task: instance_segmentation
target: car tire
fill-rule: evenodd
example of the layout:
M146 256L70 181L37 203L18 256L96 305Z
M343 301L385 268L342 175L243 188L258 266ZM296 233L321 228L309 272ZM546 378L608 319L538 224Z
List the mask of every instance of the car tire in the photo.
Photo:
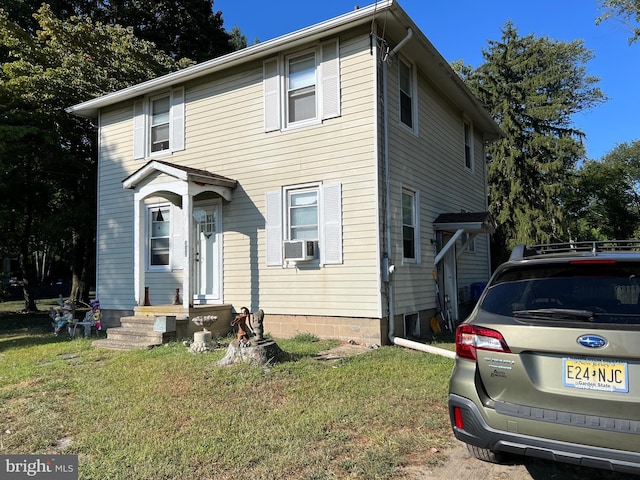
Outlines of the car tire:
M491 463L502 463L504 457L503 453L488 449L478 447L473 445L467 444L467 448L470 454L474 457L480 460Z

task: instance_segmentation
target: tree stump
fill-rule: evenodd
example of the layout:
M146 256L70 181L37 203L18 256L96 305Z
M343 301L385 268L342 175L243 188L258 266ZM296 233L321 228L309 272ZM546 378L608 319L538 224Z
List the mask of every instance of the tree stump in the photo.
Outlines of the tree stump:
M266 339L258 341L252 338L249 346L241 346L237 340L230 343L224 358L217 362L217 366L228 366L240 362L244 362L258 366L267 366L276 363L288 360L288 354L280 349L276 342L270 339Z

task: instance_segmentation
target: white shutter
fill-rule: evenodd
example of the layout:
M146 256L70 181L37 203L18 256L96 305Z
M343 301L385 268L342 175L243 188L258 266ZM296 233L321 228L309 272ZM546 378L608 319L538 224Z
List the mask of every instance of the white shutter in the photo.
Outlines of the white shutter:
M336 40L322 44L321 79L322 110L322 118L326 119L340 116L340 85L339 48L338 41Z
M185 98L184 88L177 88L171 91L171 136L170 147L171 151L177 151L184 150L185 146L185 109L184 102Z
M264 131L267 132L279 130L281 128L280 109L280 79L278 73L278 59L267 60L263 64L263 83L264 105Z
M144 104L144 100L138 100L134 102L133 109L133 124L134 128L133 135L133 153L134 159L140 159L145 157L145 125Z
M339 264L343 263L342 241L342 228L341 183L331 183L322 186L322 232L320 250L322 264Z
M266 193L266 219L265 223L266 243L266 258L267 266L281 266L283 259L282 244L283 246L282 233L282 194L279 190Z

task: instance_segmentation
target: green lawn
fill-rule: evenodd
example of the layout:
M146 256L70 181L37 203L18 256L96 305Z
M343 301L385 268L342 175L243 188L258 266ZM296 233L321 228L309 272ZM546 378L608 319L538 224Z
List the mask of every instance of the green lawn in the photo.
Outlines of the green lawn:
M50 453L78 454L80 479L290 479L401 479L402 466L440 462L440 454L436 453L452 441L445 403L448 379L453 363L447 358L396 347L384 347L335 363L319 362L313 355L336 344L304 335L297 339L275 341L294 359L266 370L244 364L221 368L215 365L227 350L221 348L207 354L193 355L180 342L150 350L122 352L92 348L89 340L53 336L50 332L27 327L4 329L0 315L0 454Z

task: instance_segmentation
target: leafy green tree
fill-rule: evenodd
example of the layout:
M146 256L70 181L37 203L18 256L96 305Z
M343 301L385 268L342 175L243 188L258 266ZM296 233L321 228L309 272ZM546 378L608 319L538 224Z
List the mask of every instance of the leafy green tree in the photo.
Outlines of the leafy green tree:
M632 33L632 35L629 39L629 45L640 39L640 27L637 26L640 24L640 0L600 0L600 6L604 9L604 13L596 19L596 23L599 24L606 19L616 18L623 22Z
M0 203L0 223L3 233L0 237L0 252L18 258L24 283L25 310L36 310L37 262L38 252L55 250L74 259L72 299L87 298L95 228L96 148L96 127L89 122L67 114L64 107L117 90L179 68L181 64L157 49L149 42L137 39L132 31L119 26L113 27L78 18L63 21L55 17L48 5L43 5L34 18L38 21L37 35L9 20L6 12L0 9L0 49L8 54L0 72L0 168L2 172Z
M589 160L584 162L576 172L572 187L567 189L564 203L569 213L568 224L572 239L577 240L593 240L638 238L640 231L640 141L636 141L629 144L625 143L617 146L600 160Z
M57 19L68 19L75 16L91 18L95 22L101 22L112 26L119 25L132 28L136 37L155 43L156 47L176 59L187 58L199 62L211 59L232 51L231 37L223 27L222 13L213 11L214 0L49 0L46 2ZM32 15L42 4L44 0L0 0L0 6L8 12L9 19L33 35L39 26Z
M139 38L153 42L157 48L167 53L175 59L188 58L198 62L205 61L233 51L230 34L223 28L222 12L213 12L214 0L96 0L99 4L93 15L93 20L99 20L112 25L117 24L133 27L134 34Z
M582 41L562 42L532 35L520 37L513 23L509 22L503 27L501 40L489 42L488 48L483 51L484 63L471 73L461 64L458 69L468 85L484 105L504 132L504 137L487 147L488 163L487 168L490 211L500 226L493 238L494 263L502 261L514 245L551 242L566 239L563 223L562 193L578 160L582 159L585 153L581 141L585 134L572 126L572 116L603 101L605 97L597 86L598 79L587 74L585 65L593 57Z

